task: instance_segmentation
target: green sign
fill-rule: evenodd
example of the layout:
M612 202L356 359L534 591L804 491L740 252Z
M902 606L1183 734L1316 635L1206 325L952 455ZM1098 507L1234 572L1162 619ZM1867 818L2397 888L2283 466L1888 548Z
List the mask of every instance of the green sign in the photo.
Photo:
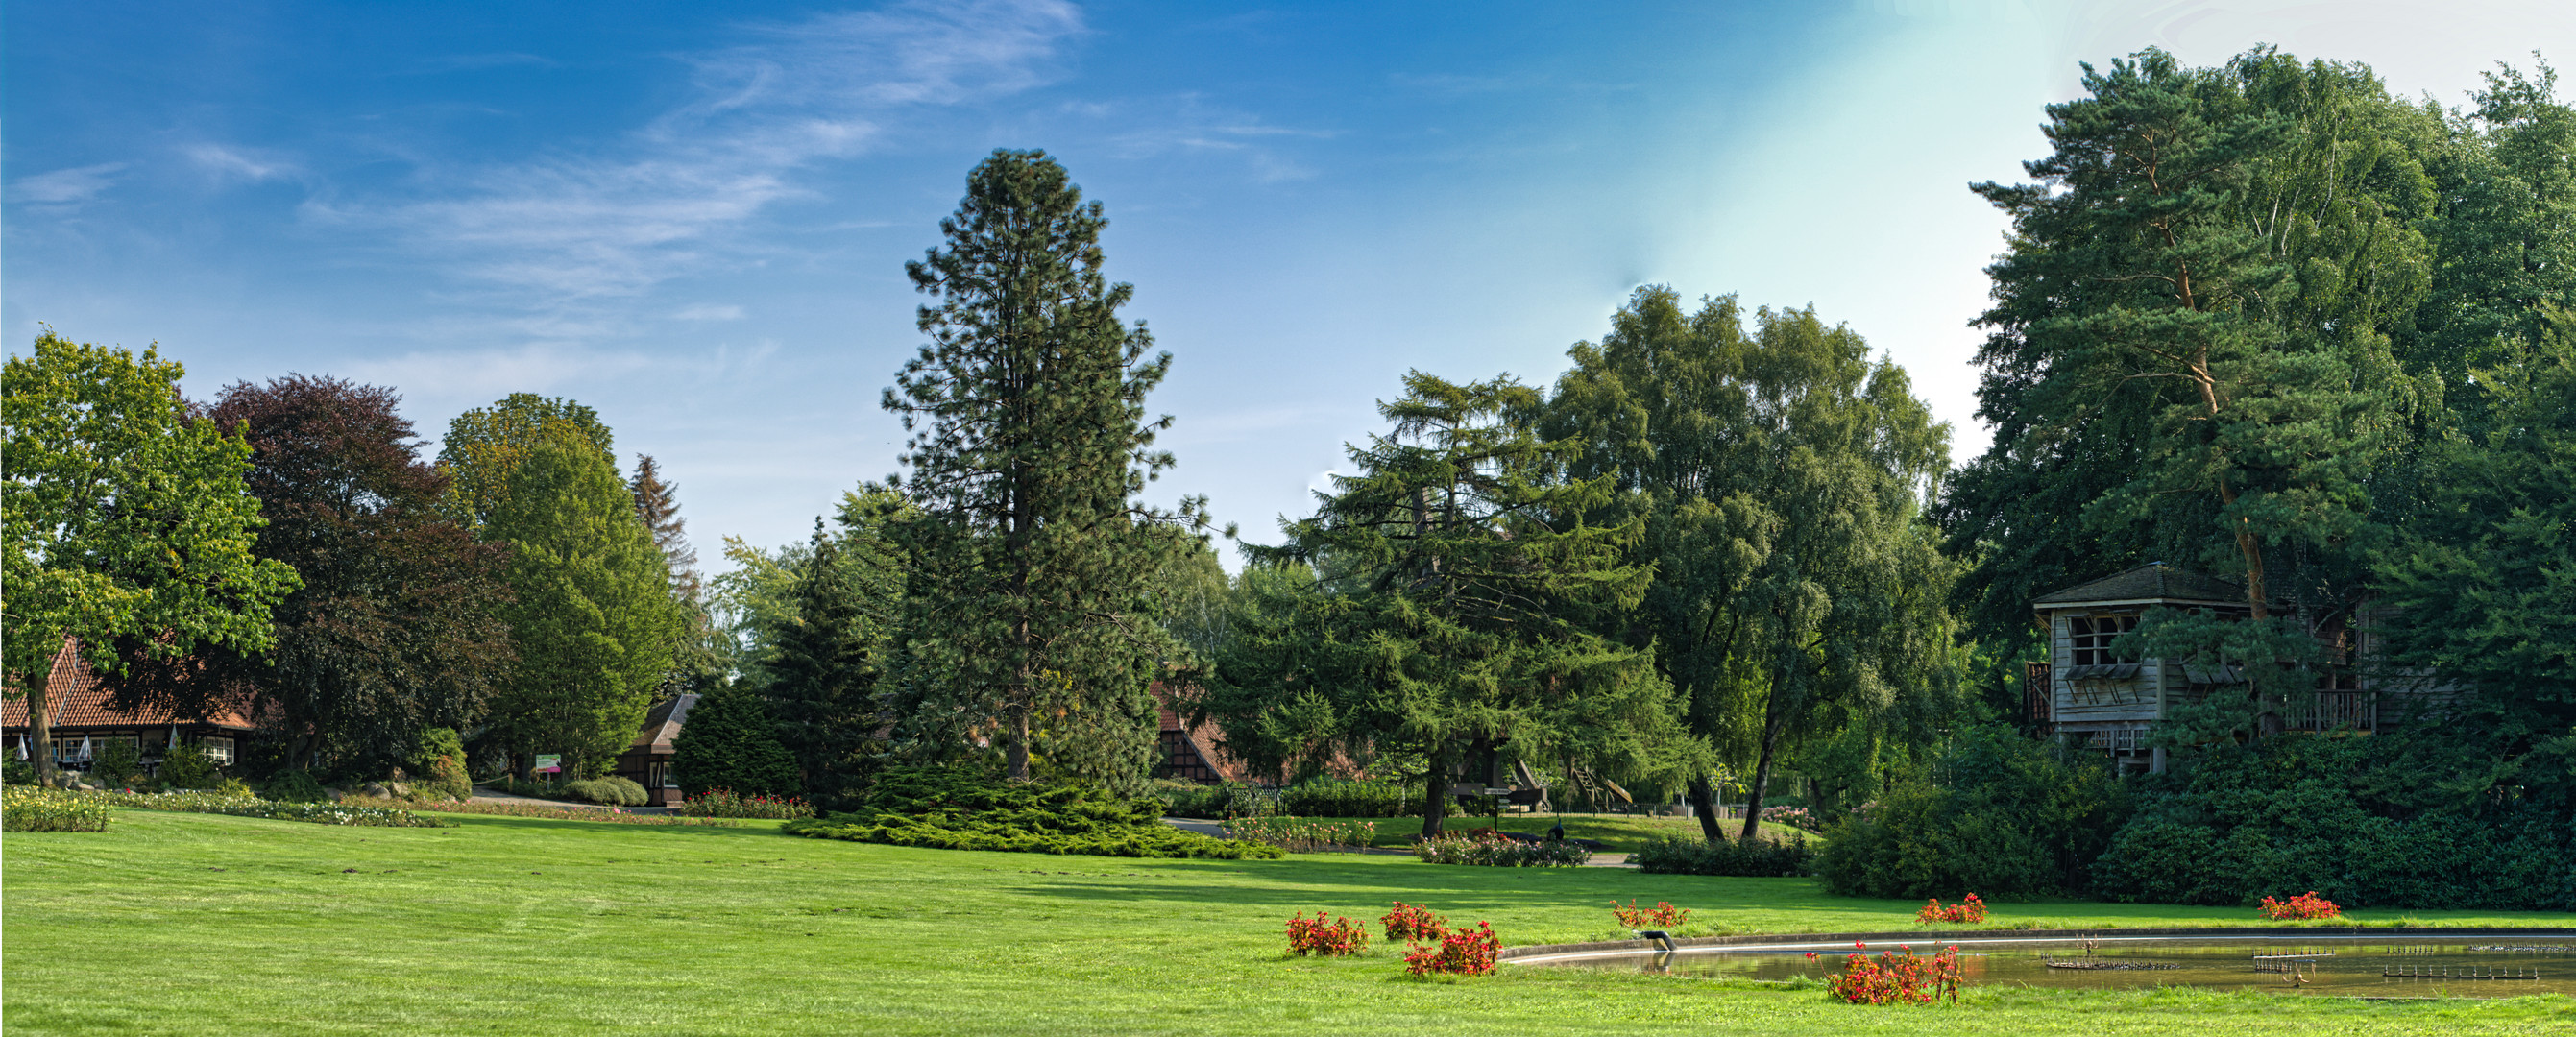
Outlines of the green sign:
M557 754L542 754L535 757L534 773L557 773L561 771L561 756Z

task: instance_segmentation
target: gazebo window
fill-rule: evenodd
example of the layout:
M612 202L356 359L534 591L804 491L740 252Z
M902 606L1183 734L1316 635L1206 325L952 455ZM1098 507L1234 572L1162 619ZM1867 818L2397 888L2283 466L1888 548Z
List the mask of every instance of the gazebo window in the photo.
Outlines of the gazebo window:
M2069 622L2073 651L2073 666L2108 665L2115 662L2111 648L2111 641L2120 634L2136 629L2139 618L2135 615L2120 616L2076 617Z

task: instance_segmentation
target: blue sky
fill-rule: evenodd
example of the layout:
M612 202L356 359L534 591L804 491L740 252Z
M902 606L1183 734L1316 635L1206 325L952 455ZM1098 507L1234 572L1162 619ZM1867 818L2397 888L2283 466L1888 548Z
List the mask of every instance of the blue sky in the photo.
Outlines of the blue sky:
M429 440L457 413L519 390L573 397L601 411L627 464L644 451L667 466L706 560L726 533L772 545L799 538L845 488L892 472L901 432L877 399L918 341L902 263L932 246L972 164L997 146L1048 148L1108 210L1108 263L1176 364L1151 406L1178 419L1163 441L1181 460L1152 495L1208 494L1218 515L1267 542L1279 513L1300 512L1409 367L1464 379L1508 371L1544 384L1639 284L1821 310L1906 365L1967 456L1982 447L1967 362L2002 221L1963 188L2041 154L2041 105L2074 94L2078 68L2155 44L2208 64L2257 44L2374 66L2397 91L2457 104L2495 62L2576 55L2576 5L2535 2L2338 2L1887 0L1860 3L1223 5L1130 3L700 4L10 3L5 3L6 122L0 125L0 330L17 352L46 324L73 339L160 347L189 366L191 393L302 371L394 386Z

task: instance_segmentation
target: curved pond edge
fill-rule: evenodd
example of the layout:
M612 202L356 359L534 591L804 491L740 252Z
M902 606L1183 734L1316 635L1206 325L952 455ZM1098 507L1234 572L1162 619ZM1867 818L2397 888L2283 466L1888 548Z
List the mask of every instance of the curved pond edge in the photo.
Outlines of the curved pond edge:
M1801 950L1848 947L1852 942L1913 944L2070 942L2081 939L2099 939L2107 943L2135 940L2203 939L2400 940L2410 938L2547 937L2576 939L2576 927L2507 927L2365 926L2309 927L2243 926L2227 927L1981 930L1923 929L1896 931L1738 935L1677 938L1672 941L1679 950ZM1528 945L1502 948L1498 961L1531 964L1551 960L1660 951L1651 940Z

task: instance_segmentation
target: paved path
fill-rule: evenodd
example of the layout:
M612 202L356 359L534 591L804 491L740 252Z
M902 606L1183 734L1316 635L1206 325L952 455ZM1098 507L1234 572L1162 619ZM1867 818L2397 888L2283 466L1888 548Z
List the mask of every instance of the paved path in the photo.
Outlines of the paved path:
M663 814L677 812L677 807L610 807L600 805L517 795L477 786L470 801L491 803L554 807L581 810L622 811L630 813Z

